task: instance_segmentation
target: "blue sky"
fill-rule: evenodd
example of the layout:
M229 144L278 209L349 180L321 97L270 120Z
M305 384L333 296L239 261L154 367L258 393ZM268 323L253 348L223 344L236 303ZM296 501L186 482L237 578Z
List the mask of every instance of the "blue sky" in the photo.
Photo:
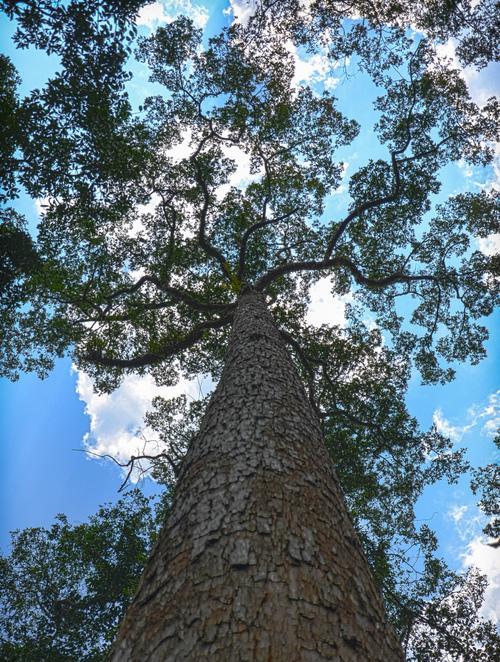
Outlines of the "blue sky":
M57 513L64 512L75 522L85 520L103 502L116 500L121 479L120 470L109 461L91 459L82 452L85 442L90 448L124 457L142 443L136 434L151 398L157 392L151 379L130 378L118 391L108 396L98 397L93 394L90 380L85 375L72 372L69 360L61 360L48 378L42 381L31 375L22 375L17 383L0 381L0 485L2 490L0 508L0 543L2 551L7 551L10 529L49 525ZM499 312L487 322L493 337L488 342L488 357L478 366L460 365L455 381L445 386L421 386L417 375L412 380L407 400L411 412L425 429L433 423L451 436L457 446L467 446L469 459L475 466L493 461L492 422L499 417L499 349L494 337L500 321ZM500 569L495 564L491 548L482 544L480 535L482 521L465 478L456 485L439 484L428 489L419 502L417 518L428 522L438 533L441 553L453 568L461 568L465 562L476 562L490 577L492 584L488 597L488 614L493 617L495 600L500 604ZM348 85L337 81L335 71L326 73L325 61L296 54L298 82L307 82L334 87L341 108L347 115L356 117L365 128L358 139L341 154L347 163L346 180L369 157L386 156L370 131L374 116L368 99L374 90L364 81ZM141 15L141 30L145 33L182 9L212 33L232 20L226 0L204 3L179 0L175 2L152 3ZM8 42L13 30L1 16L0 27L4 52L11 56L23 79L22 94L42 83L56 69L56 60L31 51L17 52ZM496 169L468 169L460 163L445 169L442 195L493 185ZM344 300L332 300L327 281L315 285L310 313L310 322L342 321ZM498 69L489 68L479 74L463 73L474 96L479 103L498 90ZM134 66L135 77L130 89L132 102L138 104L150 90L144 70ZM21 196L15 206L26 215L33 230L36 226L39 210L33 200ZM183 382L176 389L163 389L162 394L185 392L194 397L209 384ZM348 203L342 187L327 206L327 212L337 212ZM148 493L155 490L154 484L148 479L141 484ZM234 177L244 179L245 160ZM481 245L486 252L492 250L492 240ZM453 57L452 43L442 49Z

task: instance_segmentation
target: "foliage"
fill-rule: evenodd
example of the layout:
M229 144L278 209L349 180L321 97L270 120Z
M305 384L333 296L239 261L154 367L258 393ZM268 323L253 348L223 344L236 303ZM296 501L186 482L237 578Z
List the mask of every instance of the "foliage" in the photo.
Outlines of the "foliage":
M34 272L39 265L39 260L30 236L26 231L24 220L22 216L11 209L0 210L0 219L2 223L0 227L0 293L4 294L11 287L24 275ZM17 293L16 297L21 298L21 294Z
M16 170L15 155L18 139L17 131L18 109L18 100L16 96L16 88L20 80L13 65L6 56L0 54L0 119L3 128L0 140L0 202L3 203L15 194L15 179L14 174Z
M58 662L96 662L106 659L106 653L114 637L117 626L136 589L139 578L158 530L158 521L149 499L136 489L129 492L113 506L103 506L86 523L71 525L65 515L59 515L51 528L31 528L13 532L10 555L0 559L0 657L6 662L39 662L43 660Z
M2 360L4 374L14 375L25 359L44 375L53 356L73 348L76 362L94 375L101 390L113 389L124 370L152 371L159 380L175 381L179 364L186 374L220 370L227 327L242 283L269 293L289 314L281 318L283 329L290 331L290 320L304 311L308 283L333 270L336 294L353 287L356 297L375 312L380 328L392 334L399 352L413 355L425 381L448 380L453 373L438 360L480 359L487 330L475 320L490 312L497 292L492 283L493 260L470 248L468 229L498 223L498 201L486 192L455 199L437 209L428 227L433 194L439 190L438 170L458 157L473 164L490 162L498 109L493 99L480 110L473 104L458 73L439 63L431 44L422 40L413 51L403 39L397 61L407 78L394 74L393 60L359 63L386 92L376 101L382 114L377 131L390 156L387 161L370 161L351 176L349 213L341 220L324 221L321 217L327 195L340 184L343 163L335 161L335 151L355 138L359 125L341 114L332 95L292 86L292 55L273 37L250 41L237 25L210 40L206 49L200 51L200 33L183 17L139 42L137 56L150 67L151 80L165 87L165 95L148 98L138 116L130 111L123 68L129 31L120 23L112 34L105 19L94 32L72 29L66 38L47 41L53 23L41 21L40 36L21 14L18 43L43 45L60 55L63 71L19 104L22 158L17 177L31 195L50 197L40 228L37 248L43 263L29 307L12 328L11 319L3 323L14 350ZM236 147L249 158L251 182L243 191L229 185L236 164L229 154ZM419 301L405 330L395 304L403 296ZM188 154L177 160L171 153L184 134L189 136ZM301 286L296 305L291 305L289 293ZM96 20L89 5L84 14L88 24ZM58 336L54 346L44 345L45 337ZM146 203L155 211L142 212Z
M141 1L75 0L66 3L44 2L2 2L7 14L17 20L16 45L38 47L58 57L61 70L42 87L19 99L16 72L6 59L0 60L7 141L0 146L9 170L0 172L8 198L21 186L32 196L47 199L35 242L29 239L20 218L7 209L2 234L2 336L10 339L0 353L1 373L14 378L22 368L46 374L55 358L66 353L93 377L97 389L110 392L128 372L153 374L160 385L202 373L219 376L232 317L240 291L249 286L264 292L324 426L325 436L371 564L401 637L420 636L413 623L424 621L435 629L451 627L446 592L454 581L436 555L433 531L415 525L414 504L426 486L444 478L453 483L468 465L437 431L421 432L404 405L404 396L413 366L428 384L452 379L454 361L480 361L488 333L482 321L498 300L498 259L476 251L474 241L499 229L499 198L492 192L459 194L436 206L443 167L456 161L485 166L492 160L491 142L497 137L498 102L492 99L478 109L458 71L438 57L434 41L455 37L462 62L482 66L493 57L494 17L488 14L488 3L356 2L359 19L353 19L351 2L312 2L307 17L294 0L263 3L248 27L236 24L204 42L192 22L183 17L138 40L134 20ZM343 115L332 92L295 85L293 56L286 40L313 52L323 44L332 63L345 62L346 79L356 74L378 86L376 135L385 158L368 159L348 180L349 202L344 214L332 218L325 214L331 194L342 182L343 164L338 151L353 142L360 129L356 118ZM204 407L158 400L149 420L169 448L155 466L155 477L173 487L176 468ZM310 286L328 275L333 295L352 294L347 328L307 325ZM148 68L158 93L133 110L127 92L127 62L132 53ZM233 186L239 158L249 162L245 186ZM427 38L409 38L404 29L409 22L427 32ZM475 479L477 486L487 485L488 469ZM367 328L370 314L377 329Z
M291 36L296 42L310 45L321 41L341 45L347 55L359 51L362 43L364 55L378 58L391 42L397 29L404 31L410 26L438 42L444 43L453 38L457 46L456 54L463 66L473 65L478 68L485 67L488 63L499 59L499 47L494 35L498 33L499 21L495 0L451 0L444 2L433 0L420 0L410 3L397 0L359 0L355 3L345 0L313 0L305 5L299 0L259 0L253 28L261 31L264 24L270 23L274 29ZM345 17L355 17L359 20L346 27Z
M168 509L169 499L162 499L152 507L152 498L146 498L137 490L132 490L112 506L104 506L84 524L71 525L65 516L59 515L50 529L32 528L13 532L11 554L0 559L0 653L6 662L37 662L44 660L71 662L97 662L106 658L118 624L132 597L149 552ZM399 625L409 660L420 662L451 655L450 660L470 659L479 661L492 659L499 644L498 634L492 624L477 617L486 584L484 577L471 572L463 578L448 572L432 602L416 595L414 591L394 610L395 600L402 601L402 595L393 595L391 615Z
M477 617L477 613L482 604L484 591L487 585L486 578L473 571L469 571L464 577L454 577L448 588L447 594L443 592L439 599L423 606L422 617L412 630L412 637L407 648L408 660L412 662L426 662L431 659L456 661L469 660L476 662L488 662L496 657L500 648L500 637L497 629L493 623ZM446 628L442 627L444 623L448 624Z
M492 546L500 547L500 469L498 463L492 463L473 471L473 478L471 483L471 487L474 494L481 493L481 498L478 504L481 510L490 518L484 529L484 533L490 537L496 539ZM500 435L498 432L494 441L497 447L500 448Z

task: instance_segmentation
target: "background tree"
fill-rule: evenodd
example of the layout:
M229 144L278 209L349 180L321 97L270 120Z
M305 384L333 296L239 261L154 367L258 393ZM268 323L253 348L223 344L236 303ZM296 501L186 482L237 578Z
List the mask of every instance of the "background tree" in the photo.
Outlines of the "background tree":
M139 5L72 2L65 8L51 4L7 3L7 10L19 19L18 45L33 43L61 56L61 71L44 88L9 106L17 118L18 180L34 196L49 197L36 244L37 268L19 271L17 290L8 290L2 331L10 341L3 349L3 371L13 377L19 367L48 371L54 358L69 350L102 391L115 387L125 372L150 370L163 385L205 371L220 376L228 333L240 293L249 286L267 296L276 323L309 390L310 401L323 420L324 430L375 575L400 617L401 592L410 585L401 568L401 551L409 540L425 549L424 577L412 588L419 597L432 593L444 571L432 555L436 543L428 529L414 527L413 504L425 485L444 476L453 481L463 468L460 454L446 454L449 443L433 431L422 435L402 404L412 357L427 382L450 379L449 361L481 358L487 330L475 321L490 313L496 296L495 261L470 248L472 236L487 237L498 225L497 200L489 193L459 195L435 210L431 200L439 188L439 169L459 157L473 164L487 164L492 155L487 143L495 137L497 107L493 100L480 110L471 101L460 75L439 62L430 41L410 42L398 27L382 30L372 14L332 41L332 59L357 54L361 68L385 91L376 103L381 116L377 129L381 142L387 145L387 160L372 160L350 178L351 205L342 219L322 219L325 197L341 183L342 163L335 160L335 150L355 138L358 124L337 111L333 95L292 86L293 61L277 35L255 21L248 32L236 26L214 39L200 52L200 34L183 18L139 43L138 57L150 67L152 80L164 86L166 94L148 99L138 115L133 114L125 92L127 45L135 37L127 23ZM326 274L334 274L333 293L353 291L357 304L349 308L350 327L311 329L304 322L310 284ZM250 157L252 181L243 191L227 185L235 166L226 149L236 146ZM315 29L281 19L277 24L297 39L311 44ZM379 331L367 331L363 305L375 314ZM402 296L417 302L403 324ZM174 158L171 151L185 140L182 158ZM9 72L9 99L15 99L13 74ZM339 8L334 29L351 9ZM437 460L427 467L424 460L434 453ZM155 211L142 211L149 202Z
M59 515L51 528L31 528L13 533L11 555L1 558L0 589L0 651L2 659L9 662L38 662L52 660L59 662L94 662L105 660L119 622L136 589L139 578L157 532L158 522L150 500L137 489L128 493L113 506L104 506L84 524L71 525L64 515Z
M471 483L471 487L474 494L480 493L481 497L478 505L483 512L490 518L484 529L484 533L488 536L494 539L491 546L500 547L500 470L496 463L492 463L484 467L481 467L473 472L473 479ZM497 447L500 447L500 434L497 433L494 442Z

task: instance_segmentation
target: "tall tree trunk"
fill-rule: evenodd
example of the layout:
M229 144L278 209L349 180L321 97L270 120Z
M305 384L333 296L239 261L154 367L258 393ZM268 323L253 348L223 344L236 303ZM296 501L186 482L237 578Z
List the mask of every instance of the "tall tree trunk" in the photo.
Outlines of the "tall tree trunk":
M403 653L387 621L366 560L348 514L341 491L321 435L319 424L262 295L251 291L240 297L222 378L212 398L198 434L185 459L170 519L161 534L142 578L139 590L122 624L111 658L113 662L180 661L317 661L390 662L403 660Z

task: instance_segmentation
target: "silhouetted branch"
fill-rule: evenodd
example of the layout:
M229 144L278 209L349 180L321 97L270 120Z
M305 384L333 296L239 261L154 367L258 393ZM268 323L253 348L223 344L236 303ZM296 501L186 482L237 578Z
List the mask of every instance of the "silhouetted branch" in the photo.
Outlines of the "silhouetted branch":
M400 195L402 190L400 173L396 156L396 152L391 154L391 160L394 179L394 184L392 193L388 195L382 196L357 206L352 212L350 212L338 226L328 242L327 248L324 259L329 259L331 256L335 247L350 223L356 218L366 211L382 206L384 204L396 201Z
M422 281L437 281L436 276L429 274L416 274L418 275L406 274L399 271L388 276L380 278L372 278L365 276L352 260L343 256L339 256L319 261L315 260L293 262L277 266L266 273L257 280L255 284L255 289L262 291L272 282L281 276L300 271L319 271L334 267L343 267L348 269L358 284L360 284L370 289L381 289L394 284L415 282Z
M128 469L125 477L118 490L119 493L125 488L135 467L136 462L143 460L155 461L160 460L166 460L169 464L175 477L177 477L179 473L179 466L180 462L175 462L166 451L163 451L154 455L143 453L139 455L131 455L129 460L125 462L121 462L111 455L105 453L101 454L87 449L72 449L77 452L82 452L99 458L112 460L115 464L121 468ZM141 476L147 471L145 470L141 469Z
M265 205L263 214L264 218L260 221L255 223L248 228L243 235L240 249L239 258L238 270L237 274L239 279L241 279L244 273L245 268L246 250L248 241L252 234L261 229L269 225L276 224L292 216L297 211L297 207L287 213L275 218L266 218L266 207Z
M295 338L285 330L281 329L280 333L285 341L292 347L303 366L308 374L308 382L309 400L321 422L323 419L323 414L320 409L316 398L314 385L315 371L308 356Z
M137 282L130 286L121 288L107 296L107 300L113 300L125 294L132 294L141 288L144 284L149 283L153 284L161 291L170 296L174 300L184 303L192 308L201 312L212 311L212 312L223 311L234 307L235 303L225 304L215 302L199 301L193 293L174 287L162 283L160 279L151 275L144 275Z
M215 258L218 262L221 268L224 277L231 281L230 275L228 272L227 261L221 252L207 240L205 233L207 216L210 200L210 196L206 182L203 177L200 166L196 158L192 158L196 171L196 177L199 185L202 190L204 201L200 215L200 219L198 231L198 240L199 244L207 254Z
M150 352L128 359L122 359L102 355L98 350L92 351L80 357L84 360L94 364L109 367L130 368L134 368L157 364L163 360L193 346L197 341L201 339L206 330L220 328L231 322L233 317L231 314L224 317L214 319L203 322L194 327L191 331L181 338L171 340L154 352Z

